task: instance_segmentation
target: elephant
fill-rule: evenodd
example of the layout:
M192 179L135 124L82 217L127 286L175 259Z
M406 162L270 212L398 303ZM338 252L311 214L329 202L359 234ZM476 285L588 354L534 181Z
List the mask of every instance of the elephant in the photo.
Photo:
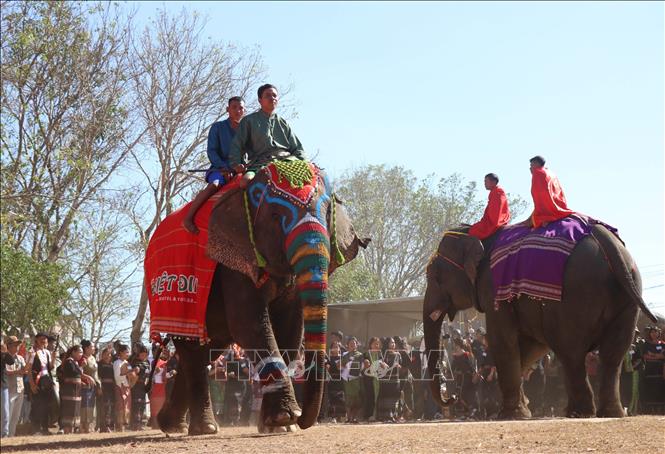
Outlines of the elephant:
M427 285L423 305L424 334L433 395L440 405L445 405L440 396L441 379L438 375L438 347L442 322L446 315L452 321L458 311L474 307L485 313L489 349L495 361L502 398L501 419L522 419L531 417L521 382L522 372L550 350L560 359L564 369L567 395L566 417L622 417L624 413L619 398L619 376L622 359L631 343L639 310L655 320L642 299L640 274L624 244L603 225L597 224L574 248L565 265L561 301L535 301L524 294L512 301L495 305L490 267L490 253L499 233L481 241L467 234L469 227L459 227L444 235L426 270ZM597 348L600 355L598 410L586 376L585 365L586 353Z
M214 349L225 349L232 341L255 354L256 369L262 383L263 401L258 423L260 431L295 430L297 425L304 429L315 423L320 409L324 383L322 377L325 350L328 276L339 266L355 258L360 248L366 248L370 239L358 237L341 202L334 194L323 171L313 166L316 182L314 191L303 201L277 188L267 168L261 170L245 189L235 188L223 193L211 212L208 228L207 254L217 262L208 299L206 322L209 342L202 345L198 340L175 338L174 342L180 358L172 394L156 418L159 426L165 433L186 431L191 435L215 433L217 428L211 409L206 366ZM279 350L298 351L304 336L305 363L312 366L305 383L302 410L298 405L291 382L286 373L287 365ZM188 426L184 415L189 411L190 418Z

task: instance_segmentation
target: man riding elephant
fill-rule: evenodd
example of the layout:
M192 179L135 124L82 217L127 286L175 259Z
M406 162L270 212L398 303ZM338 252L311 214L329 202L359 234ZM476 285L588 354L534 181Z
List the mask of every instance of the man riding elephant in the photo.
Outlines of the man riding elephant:
M564 218L574 212L568 208L565 195L558 179L552 171L545 167L545 159L540 156L536 156L530 159L530 169L532 176L531 192L534 204L534 209L530 219L532 227L536 228L547 225L547 223Z
M631 342L639 310L655 321L642 299L640 274L632 258L614 229L598 221L576 215L557 220L537 229L524 225L508 226L482 241L468 234L468 228L459 228L445 233L427 269L427 285L423 309L424 328L433 396L441 403L438 369L440 328L446 314L452 321L457 311L473 307L486 314L488 344L496 365L503 401L499 418L523 418L532 416L522 386L522 373L551 349L560 360L565 374L568 397L566 415L570 417L620 417L624 414L619 398L618 378L621 362ZM588 352L596 349L600 350L598 409L586 377L585 358Z
M490 192L488 198L488 204L480 221L472 225L469 230L469 234L482 240L490 236L494 233L501 227L508 224L510 220L510 213L506 193L499 184L499 179L497 175L493 173L488 173L484 179L484 186Z
M290 155L305 160L303 146L286 121L274 112L278 104L278 93L276 87L270 84L265 84L258 88L258 98L261 109L245 117L240 123L237 133L232 141L229 157L229 165L239 173L245 172L240 187L246 187L249 180L253 178L258 170L277 157ZM250 165L246 169L242 164Z
M283 120L262 111L244 118L236 135L243 148L236 149L236 164L240 150L248 154L253 178L235 178L216 195L213 208L201 209L197 218L201 234L178 237L179 219L185 207L165 219L152 236L146 255L146 277L151 305L151 332L176 334L174 340L180 359L172 398L164 405L157 418L161 429L167 433L188 428L191 435L214 433L217 429L211 409L206 368L213 349L224 349L233 341L242 346L255 366L263 396L259 425L260 431L297 424L304 429L316 422L322 398L324 379L324 354L327 324L328 277L336 268L353 259L369 240L359 238L323 171L313 164L293 157L273 160L281 151L302 158L302 147ZM285 351L296 352L304 339L306 372L302 410L297 403L287 369ZM160 254L170 253L179 265L190 254L197 257L204 249L208 259L201 261L202 267L214 273L208 281L195 274L201 269L195 266L193 275L174 265L171 269L159 262ZM276 89L264 86L262 99L264 104L277 105ZM175 306L191 312L192 318L180 319L172 311ZM194 240L198 241L184 254L177 249L177 244ZM190 415L189 426L184 419L188 410ZM264 121L250 117L261 114Z

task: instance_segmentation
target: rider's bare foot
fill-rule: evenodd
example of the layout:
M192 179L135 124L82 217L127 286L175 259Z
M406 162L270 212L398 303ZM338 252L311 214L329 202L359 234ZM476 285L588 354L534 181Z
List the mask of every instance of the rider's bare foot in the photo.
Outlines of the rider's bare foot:
M188 231L193 234L198 234L199 230L195 224L194 224L193 220L188 217L183 220L183 227Z

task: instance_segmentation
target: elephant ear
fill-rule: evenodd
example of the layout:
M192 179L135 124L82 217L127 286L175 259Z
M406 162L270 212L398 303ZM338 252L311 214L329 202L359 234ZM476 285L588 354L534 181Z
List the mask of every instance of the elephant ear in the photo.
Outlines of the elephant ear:
M464 247L463 258L464 256L463 265L464 269L472 284L475 285L478 266L484 255L484 248L480 240L472 236L468 235L460 238Z
M460 232L451 232L445 234L440 244L439 251L443 256L449 258L455 263L461 265L472 284L475 285L477 274L477 268L484 255L484 248L481 242L476 238Z
M330 274L338 267L352 260L357 256L360 247L366 248L371 240L370 238L362 238L358 237L345 209L341 200L335 195L333 195L331 205L335 202L335 220L332 219L333 210L328 208L328 225L330 229L334 224L335 232L335 239L337 243L337 247L344 260L341 264L336 251L331 250L331 260L329 272ZM330 232L331 236L334 232Z
M260 272L255 253L249 238L249 229L244 205L243 190L237 189L224 194L213 209L209 220L208 233L207 255L212 259L231 269L246 275L256 284L259 282Z

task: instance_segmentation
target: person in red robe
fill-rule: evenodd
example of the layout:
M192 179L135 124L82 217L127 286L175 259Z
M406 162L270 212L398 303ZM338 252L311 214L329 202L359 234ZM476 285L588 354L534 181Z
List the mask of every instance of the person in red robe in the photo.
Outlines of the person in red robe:
M472 225L469 230L468 234L476 237L482 240L490 236L502 226L507 225L510 219L510 215L508 203L505 191L498 185L499 179L495 173L490 173L485 176L484 181L485 188L490 191L488 198L488 204L480 221Z
M530 219L533 228L545 226L550 222L564 218L575 212L568 208L566 199L563 191L558 179L553 172L545 167L545 159L540 156L534 156L530 161L530 168L532 175L532 181L531 192L534 204L534 210Z

